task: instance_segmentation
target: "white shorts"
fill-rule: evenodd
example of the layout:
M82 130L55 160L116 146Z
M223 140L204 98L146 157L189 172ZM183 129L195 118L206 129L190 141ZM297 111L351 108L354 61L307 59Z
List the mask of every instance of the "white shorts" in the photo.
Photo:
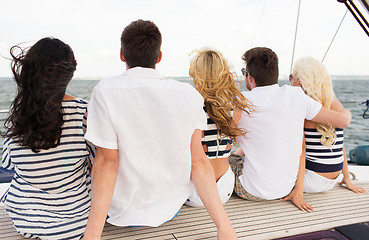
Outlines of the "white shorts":
M305 168L304 187L304 192L308 193L312 193L328 191L332 189L335 185L337 183L341 181L342 181L343 175L342 173L338 175L336 179L329 179L318 174L313 171L306 169Z
M218 191L222 204L226 203L232 195L234 186L235 178L235 176L233 172L230 167L229 167L226 173L222 176L221 176L217 182L217 187ZM185 203L186 205L194 207L202 207L204 206L195 188L194 189L190 196Z

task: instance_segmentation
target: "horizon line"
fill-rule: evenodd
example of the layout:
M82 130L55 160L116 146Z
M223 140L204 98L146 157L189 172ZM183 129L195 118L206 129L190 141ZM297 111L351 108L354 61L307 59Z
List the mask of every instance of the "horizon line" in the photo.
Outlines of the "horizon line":
M329 76L333 79L331 80L359 80L357 79L365 80L369 80L369 75L331 75ZM100 80L105 78L106 77L90 76L75 76L77 77L73 77L72 80ZM163 77L168 79L172 78L174 79L183 78L192 78L188 75L186 76L165 76ZM281 80L289 80L289 74L281 74L278 79ZM4 80L7 79L13 79L13 77L11 76L0 76L0 79ZM241 75L239 76L236 77L242 78L243 76ZM353 79L347 79L349 78L355 78Z

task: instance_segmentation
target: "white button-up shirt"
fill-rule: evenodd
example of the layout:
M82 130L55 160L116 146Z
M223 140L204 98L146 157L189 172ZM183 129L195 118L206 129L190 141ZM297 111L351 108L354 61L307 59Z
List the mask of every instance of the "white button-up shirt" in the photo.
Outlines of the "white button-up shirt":
M271 86L257 87L248 92L242 94L254 104L255 110L249 115L242 113L238 126L247 130L246 138L239 139L239 143L245 155L243 174L239 178L241 183L246 191L260 198L267 199L275 199L283 197L290 193L295 184L299 166L299 161L302 150L303 133L304 119L310 120L315 117L320 110L322 105L305 94L300 87L294 87L286 85L280 87L276 84Z
M192 135L195 129L206 130L206 116L203 110L203 98L191 85L173 80L166 80L154 69L137 67L128 70L122 75L101 80L94 88L88 107L87 131L85 138L100 147L111 149L118 149L119 157L118 173L112 201L108 214L108 222L115 225L122 226L137 225L158 226L174 217L191 192L192 184L190 180L191 168L191 159L190 144Z

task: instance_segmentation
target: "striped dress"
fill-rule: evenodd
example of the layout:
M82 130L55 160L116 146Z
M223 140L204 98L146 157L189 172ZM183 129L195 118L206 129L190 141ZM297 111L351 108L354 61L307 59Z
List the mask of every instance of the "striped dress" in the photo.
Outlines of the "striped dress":
M82 236L87 222L90 206L90 199L91 183L88 164L92 162L96 148L85 141L84 134L86 128L87 102L80 99L76 99L62 102L64 123L60 143L57 147L35 153L27 147L22 147L14 139L5 139L2 157L2 167L16 170L4 202L8 213L17 231L24 236L28 238L53 239L78 239Z
M232 140L228 137L224 135L223 136L217 128L217 127L215 123L210 117L207 112L205 105L203 108L206 114L207 118L207 126L208 130L204 130L204 137L202 137L202 145L206 145L208 150L205 153L209 159L213 159L229 157L231 152L231 148L227 149L226 149L228 144L232 145ZM233 110L231 113L233 117Z
M315 128L304 128L306 147L306 169L316 172L334 172L342 170L344 158L343 153L343 146L344 136L343 129L335 128L336 136L336 142L329 148L321 144L320 140L322 136Z

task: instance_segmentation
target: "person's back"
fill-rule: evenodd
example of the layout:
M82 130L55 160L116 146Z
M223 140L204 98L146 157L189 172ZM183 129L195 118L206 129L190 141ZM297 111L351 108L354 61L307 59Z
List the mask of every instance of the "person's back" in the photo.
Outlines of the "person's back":
M327 191L333 188L336 183L342 184L345 183L348 188L353 191L359 193L366 193L366 190L352 184L349 173L344 144L344 133L343 129L334 128L329 124L319 124L309 121L305 121L304 127L305 141L304 146L306 153L305 171L302 191L307 192L320 192ZM339 109L344 108L335 96L332 81L324 65L316 59L309 57L305 57L295 61L293 72L290 76L290 81L292 85L303 89L304 93L322 103L322 105L331 109Z
M91 210L83 239L100 239L105 220L117 226L157 226L174 218L189 195L193 181L217 227L219 239L233 239L237 238L218 196L213 171L201 145L201 130L206 129L206 116L203 110L203 100L200 94L188 84L164 79L155 68L161 59L161 33L155 24L150 21L136 20L124 29L121 39L121 60L125 62L127 71L123 75L102 80L94 89L89 105L88 129L85 137L98 146L92 174L92 191Z
M263 199L273 199L282 197L288 194L295 184L299 163L299 159L301 152L301 143L303 136L302 132L304 121L307 116L308 110L303 108L305 98L302 90L286 85L280 88L276 83L275 85L258 87L249 92L243 92L244 96L252 102L255 108L250 115L244 115L239 122L239 127L247 130L247 137L240 140L240 146L245 154L244 170L245 174L240 179L247 191L256 196ZM314 112L316 114L320 109L319 104Z
M208 129L203 131L202 143L204 150L212 165L217 183L218 192L223 204L229 200L233 192L235 177L228 163L228 158L230 155L233 142L237 136L244 136L246 131L238 128L234 118L236 115L240 115L242 111L247 112L252 107L247 99L243 97L241 93L236 86L236 81L235 74L231 72L230 67L226 60L221 53L215 50L206 48L197 51L191 62L189 72L194 81L195 88L204 97L204 110L207 116L207 125ZM191 206L199 207L204 206L195 188L191 195L187 200L185 204Z
M75 98L65 93L67 86L71 79L76 68L76 62L71 48L60 40L52 38L43 38L31 47L26 54L22 53L13 57L12 69L18 86L18 91L5 125L7 130L2 157L2 167L9 169L14 169L15 173L4 201L8 213L17 231L25 237L45 239L79 239L83 234L87 222L90 206L91 179L89 173L95 149L93 145L87 145L84 136L87 113L87 102L81 99ZM11 50L17 49L17 45Z
M320 103L305 95L302 90L288 86L278 87L278 57L270 48L254 48L247 51L243 56L246 66L242 71L245 76L245 83L250 92L243 92L244 96L249 99L256 109L249 115L243 114L238 125L247 130L247 137L239 140L242 151L245 155L245 159L230 158L230 164L236 176L235 193L241 197L250 200L258 200L282 198L290 193L293 188L300 170L299 160L302 152L303 132L304 119L325 123L329 122L340 127L345 127L351 122L351 115L348 111L336 112L322 108Z
M99 119L89 119L89 128L94 129L86 133L86 138L99 142L100 146L113 147L119 149L119 165L115 191L108 215L108 222L119 226L140 225L158 226L174 216L189 195L191 190L190 176L191 172L191 163L190 144L193 131L197 128L205 128L205 125L201 126L206 120L202 108L202 98L193 87L186 83L165 79L154 69L136 67L128 70L122 75L102 80L95 88L93 95L90 102L91 105L97 104L95 99L104 104L104 112L98 111L99 116L112 116L105 121L103 126L99 126ZM90 114L95 116L94 108L90 107ZM114 142L118 144L110 145Z

